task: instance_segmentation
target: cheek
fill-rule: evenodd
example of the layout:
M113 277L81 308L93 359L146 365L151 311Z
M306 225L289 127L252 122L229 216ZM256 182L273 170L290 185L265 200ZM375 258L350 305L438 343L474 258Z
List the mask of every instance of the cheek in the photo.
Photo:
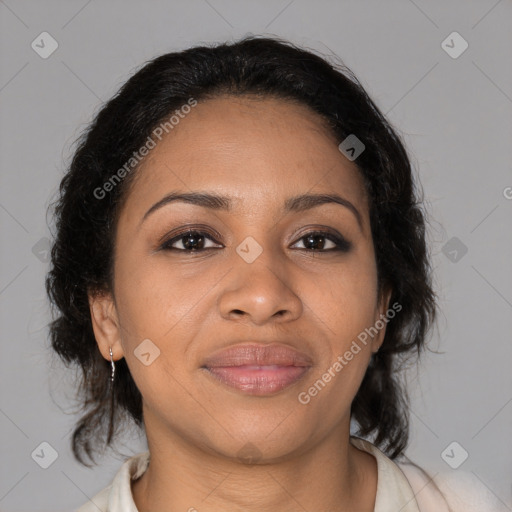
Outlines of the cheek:
M329 327L332 335L332 343L340 351L363 331L375 322L377 311L377 273L373 253L367 250L354 255L346 265L341 265L315 280L309 287L310 291L304 299L313 305L312 309L316 310Z
M197 315L207 303L211 305L208 294L215 286L215 273L206 273L202 276L191 276L185 267L173 264L159 255L152 258L134 253L116 260L115 277L116 308L121 329L121 334L124 356L137 386L148 403L157 402L165 386L165 396L179 395L181 391L180 383L186 381L189 370L187 350L202 325Z
M376 274L370 270L364 273L355 272L346 274L335 279L331 277L328 282L328 293L319 294L318 298L323 309L320 316L328 328L323 330L327 334L328 342L320 362L297 397L299 403L306 408L304 412L309 418L322 417L325 424L333 424L349 415L351 405L363 380L372 352L371 340L366 330L375 323L376 307Z
M215 285L215 274L204 272L192 274L186 264L177 264L166 259L165 254L147 255L134 252L116 261L116 303L122 328L131 336L141 340L147 338L154 339L156 343L172 336L172 332L181 330L190 323L194 308L208 293Z
M344 404L350 403L354 397L365 373L372 353L371 338L368 334L368 329L375 324L378 317L377 290L377 273L372 250L361 252L338 270L316 280L314 285L310 285L310 291L306 300L312 304L312 318L319 318L328 329L323 329L327 336L328 342L320 366L316 368L310 381L319 383L315 389L311 389L312 396L323 395L316 403L323 408L333 407L333 412L340 413L335 404L342 408Z
M125 358L138 387L145 398L159 395L162 390L162 383L168 393L177 394L181 388L177 383L187 382L195 368L194 350L197 344L204 342L209 333L210 321L219 322L213 314L218 287L227 269L222 265L213 265L206 260L200 263L176 262L163 253L151 255L128 252L116 261L115 280L116 307L121 328L122 343ZM147 366L137 357L145 346L149 347L151 361L154 353L158 356Z

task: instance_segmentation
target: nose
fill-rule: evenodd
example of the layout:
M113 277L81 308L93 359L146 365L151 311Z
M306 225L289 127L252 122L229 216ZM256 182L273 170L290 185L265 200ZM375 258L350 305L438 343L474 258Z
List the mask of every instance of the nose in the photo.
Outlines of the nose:
M245 320L259 326L269 323L293 321L301 316L303 311L303 303L295 292L289 271L287 272L284 264L270 255L269 251L264 251L254 263L247 263L236 255L234 266L229 274L230 278L220 296L218 303L221 316L228 320Z

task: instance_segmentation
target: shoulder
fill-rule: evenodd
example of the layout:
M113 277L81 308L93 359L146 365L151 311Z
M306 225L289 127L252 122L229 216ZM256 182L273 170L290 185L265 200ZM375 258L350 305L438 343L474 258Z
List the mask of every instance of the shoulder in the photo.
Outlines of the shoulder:
M428 473L413 463L403 462L398 465L408 480L412 488L421 512L504 512L510 509L503 504L476 476L471 473L462 471L450 472L445 471Z
M137 512L136 506L133 500L133 496L131 490L131 481L140 477L146 470L149 464L150 456L149 450L133 456L125 461L115 476L111 484L98 493L90 500L75 512Z

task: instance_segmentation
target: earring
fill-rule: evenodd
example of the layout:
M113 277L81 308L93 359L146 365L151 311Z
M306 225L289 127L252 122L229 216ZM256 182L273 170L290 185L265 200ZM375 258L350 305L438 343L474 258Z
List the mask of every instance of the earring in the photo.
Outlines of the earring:
M111 376L111 380L112 384L114 382L115 370L115 365L113 359L113 355L111 347L109 347L110 356L111 362L111 367L112 371Z

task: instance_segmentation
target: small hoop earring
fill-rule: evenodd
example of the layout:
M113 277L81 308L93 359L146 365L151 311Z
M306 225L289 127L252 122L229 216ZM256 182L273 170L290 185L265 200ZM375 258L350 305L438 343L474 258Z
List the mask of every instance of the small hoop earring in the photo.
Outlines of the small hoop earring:
M115 365L113 359L113 355L111 347L109 347L110 356L111 362L111 370L112 368L111 376L111 380L112 384L114 382L115 370Z

